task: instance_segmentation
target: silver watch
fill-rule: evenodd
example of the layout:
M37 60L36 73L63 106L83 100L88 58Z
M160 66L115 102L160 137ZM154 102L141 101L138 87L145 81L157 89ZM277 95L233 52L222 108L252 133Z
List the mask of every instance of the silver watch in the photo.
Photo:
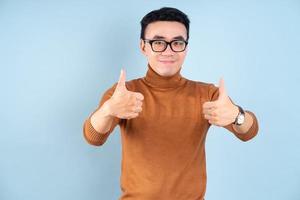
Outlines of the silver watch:
M239 111L239 112L234 122L232 123L239 126L243 124L245 120L245 112L240 106L236 105L238 107Z

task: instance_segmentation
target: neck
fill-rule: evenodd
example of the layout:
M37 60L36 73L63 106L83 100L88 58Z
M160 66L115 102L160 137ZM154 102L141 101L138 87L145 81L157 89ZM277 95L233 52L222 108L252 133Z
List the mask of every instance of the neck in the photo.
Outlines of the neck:
M154 70L148 63L148 69L146 75L143 79L149 86L157 88L175 88L183 85L186 81L186 79L180 75L181 67L174 75L170 76L163 76L154 71Z

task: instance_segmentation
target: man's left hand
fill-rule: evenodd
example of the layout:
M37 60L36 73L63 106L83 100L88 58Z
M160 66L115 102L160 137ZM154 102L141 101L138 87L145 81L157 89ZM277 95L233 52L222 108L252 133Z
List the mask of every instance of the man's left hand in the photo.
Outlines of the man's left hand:
M219 96L217 100L216 101L212 101L206 102L203 104L203 110L204 118L208 120L210 124L218 126L225 126L230 124L234 122L239 112L239 110L237 106L232 103L234 102L232 102L227 94L225 87L224 80L221 78L219 82Z

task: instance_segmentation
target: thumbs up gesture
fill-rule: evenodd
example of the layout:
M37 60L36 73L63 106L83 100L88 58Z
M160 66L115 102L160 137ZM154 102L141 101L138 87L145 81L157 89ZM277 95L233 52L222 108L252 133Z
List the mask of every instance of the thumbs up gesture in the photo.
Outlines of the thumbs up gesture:
M238 115L239 111L238 107L235 105L233 103L227 94L225 87L225 84L223 79L221 78L219 82L219 96L217 100L216 101L212 101L206 102L203 104L203 110L204 118L208 120L210 124L218 126L225 126L230 124L234 122L237 115Z
M122 68L120 75L118 83L114 92L112 96L109 100L110 110L111 115L122 119L129 119L137 117L142 110L142 102L144 98L144 96L140 93L136 92L128 91L125 85L126 75L125 76L125 72Z

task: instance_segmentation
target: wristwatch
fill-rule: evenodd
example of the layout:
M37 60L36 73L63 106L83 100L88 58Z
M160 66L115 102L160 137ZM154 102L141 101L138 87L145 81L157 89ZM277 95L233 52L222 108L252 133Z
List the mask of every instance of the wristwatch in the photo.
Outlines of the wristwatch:
M245 120L245 112L240 106L236 105L238 107L239 111L239 112L234 122L233 123L234 125L238 125L239 126L243 124Z

